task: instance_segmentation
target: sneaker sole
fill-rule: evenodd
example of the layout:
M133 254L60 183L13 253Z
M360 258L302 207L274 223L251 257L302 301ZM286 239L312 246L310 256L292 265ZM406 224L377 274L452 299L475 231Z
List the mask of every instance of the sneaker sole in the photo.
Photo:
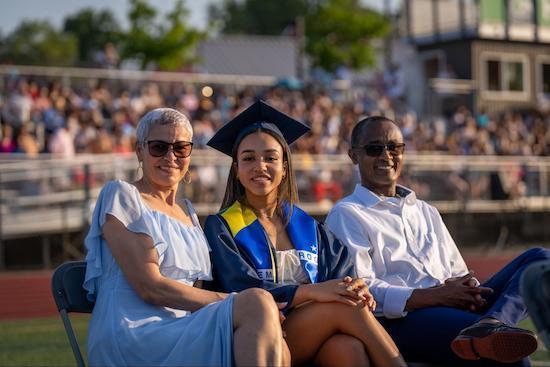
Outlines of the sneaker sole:
M498 332L481 338L477 337L468 337L460 336L454 339L451 345L453 352L463 359L470 360L476 360L482 357L504 363L512 363L520 360L530 355L536 350L538 345L536 337L527 333L507 332Z

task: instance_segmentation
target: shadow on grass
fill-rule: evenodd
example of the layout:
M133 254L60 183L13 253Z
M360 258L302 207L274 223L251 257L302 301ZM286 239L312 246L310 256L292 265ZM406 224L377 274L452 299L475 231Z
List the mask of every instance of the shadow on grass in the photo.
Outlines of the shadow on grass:
M0 321L0 366L9 367L32 366L64 366L75 365L75 360L73 355L60 318L41 318L24 320ZM71 318L83 355L86 361L86 338L89 315L78 315ZM534 366L550 366L550 354L539 342L539 348L531 357ZM518 326L534 330L531 320L527 319Z

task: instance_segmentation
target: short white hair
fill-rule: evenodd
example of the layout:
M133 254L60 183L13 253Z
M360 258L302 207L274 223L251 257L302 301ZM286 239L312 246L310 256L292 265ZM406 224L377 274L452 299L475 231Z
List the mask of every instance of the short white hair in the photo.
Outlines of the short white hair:
M136 140L138 145L144 145L147 138L152 127L158 125L171 125L182 126L189 134L192 139L193 134L193 130L188 118L183 113L171 108L157 108L150 111L143 116L138 123L136 131Z

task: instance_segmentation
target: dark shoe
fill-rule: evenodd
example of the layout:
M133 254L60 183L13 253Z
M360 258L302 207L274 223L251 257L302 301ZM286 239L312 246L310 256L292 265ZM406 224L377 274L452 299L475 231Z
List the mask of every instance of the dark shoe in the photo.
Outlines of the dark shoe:
M456 338L451 342L451 347L454 353L460 357L467 360L476 360L480 358L485 358L504 363L512 363L520 360L528 356L537 349L537 339L535 334L531 331L519 328L511 327L503 323L489 324L491 323L477 323L462 330Z

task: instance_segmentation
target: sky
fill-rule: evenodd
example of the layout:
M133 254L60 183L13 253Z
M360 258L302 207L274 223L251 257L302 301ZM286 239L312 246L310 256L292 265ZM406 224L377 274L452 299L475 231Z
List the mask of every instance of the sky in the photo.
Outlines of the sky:
M122 25L125 26L129 4L129 0L0 0L0 30L2 35L5 36L16 28L16 27L23 19L44 20L49 20L56 28L61 28L65 17L76 12L85 7L91 7L97 10L105 9L106 8L111 10ZM209 4L219 2L219 0L186 0L185 5L190 11L189 22L194 26L201 29L205 29L207 18L207 10ZM173 9L176 0L156 0L148 2L153 6L161 13L165 13Z
M113 12L124 28L126 21L129 4L129 0L0 0L0 34L5 36L15 29L18 24L24 19L42 20L46 19L59 29L62 27L63 21L66 16L75 13L79 10L86 7L91 7L97 10L108 8ZM208 17L207 13L209 4L214 3L219 3L221 0L186 0L185 5L190 11L190 24L200 29L205 29ZM165 13L173 9L176 0L153 0L148 3L152 5L161 13ZM363 3L380 8L384 2L389 0L362 0ZM394 7L400 0L390 0Z

